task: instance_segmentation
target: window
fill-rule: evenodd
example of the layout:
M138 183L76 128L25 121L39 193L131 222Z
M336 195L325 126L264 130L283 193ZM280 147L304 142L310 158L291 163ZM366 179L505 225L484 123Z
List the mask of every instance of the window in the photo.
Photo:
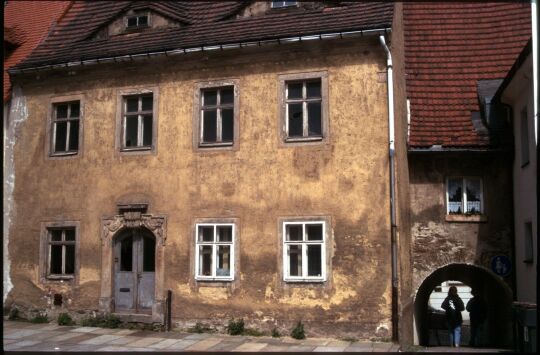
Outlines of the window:
M149 14L139 14L132 16L128 16L126 19L126 28L129 29L133 29L145 27L149 26L150 23L149 18Z
M150 150L153 146L153 120L154 98L152 93L145 93L147 94L123 96L122 111L123 109L122 122L122 150Z
M284 281L326 281L326 254L325 221L311 221L307 222L297 221L292 222L283 222L283 259Z
M283 131L281 135L284 142L299 142L304 143L324 141L327 137L328 133L327 110L327 75L324 71L320 73L294 74L280 76L281 98L281 111Z
M272 1L271 3L271 7L274 8L281 8L285 7L296 6L297 2L298 1Z
M47 231L48 252L47 273L47 278L73 278L75 273L76 245L76 227L66 227L64 228L48 228Z
M201 89L200 133L200 145L232 145L234 140L234 86L226 86L228 87Z
M528 115L527 108L526 106L521 110L520 119L520 129L521 151L521 165L522 167L526 166L529 162L529 150Z
M533 232L532 223L527 221L524 225L524 257L523 262L526 263L533 263L534 259L533 251Z
M79 149L80 112L80 101L75 101L71 102L53 103L52 126L52 130L51 155L59 156L64 155L74 155L78 153Z
M201 223L196 225L196 247L195 278L198 280L217 280L232 281L234 278L234 259L235 229L235 224L229 223Z
M464 214L477 215L483 213L483 204L482 200L483 192L482 180L480 178L470 177L453 177L447 179L447 214Z

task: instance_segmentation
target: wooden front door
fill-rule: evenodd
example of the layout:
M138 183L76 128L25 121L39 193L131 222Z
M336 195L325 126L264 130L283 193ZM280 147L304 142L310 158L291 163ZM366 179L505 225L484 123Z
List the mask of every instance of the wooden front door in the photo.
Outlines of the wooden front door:
M145 229L139 228L132 228L124 231L115 239L114 261L115 283L115 311L127 311L139 313L150 313L154 302L155 288L155 239L153 235Z

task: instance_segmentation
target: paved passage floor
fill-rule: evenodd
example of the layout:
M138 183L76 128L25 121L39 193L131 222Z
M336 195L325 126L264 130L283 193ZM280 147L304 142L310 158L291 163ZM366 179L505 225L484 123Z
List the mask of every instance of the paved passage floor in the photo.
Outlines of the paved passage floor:
M4 321L3 340L3 350L8 351L135 351L205 351L294 352L397 352L399 348L397 344L377 342L354 342L322 338L310 338L302 340L298 340L287 337L276 338L268 337L232 336L221 334L200 334L177 332L158 332L123 329L108 329L91 327L69 326L59 326L53 323L47 324L36 324L20 321Z

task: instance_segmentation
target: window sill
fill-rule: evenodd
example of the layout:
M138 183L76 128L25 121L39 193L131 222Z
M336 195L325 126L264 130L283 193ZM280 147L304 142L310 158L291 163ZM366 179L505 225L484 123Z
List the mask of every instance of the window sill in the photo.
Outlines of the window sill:
M48 275L45 279L45 281L70 281L74 280L74 276L70 275Z
M152 147L137 147L135 148L123 148L119 151L121 154L130 155L135 155L139 154L140 155L155 154L155 149Z
M198 147L203 149L206 148L216 148L227 147L231 147L235 144L232 142L224 142L220 143L200 143Z
M232 278L209 278L195 277L195 280L199 282L232 282L235 280Z
M473 223L483 223L487 222L487 216L482 214L480 215L476 215L454 214L447 214L446 217L446 221L449 222Z
M284 282L291 284L297 283L301 284L308 283L323 283L327 280L320 278L314 278L310 279L284 279Z
M309 142L317 142L322 141L324 137L322 136L314 136L312 137L293 137L287 138L285 139L285 143L290 143Z

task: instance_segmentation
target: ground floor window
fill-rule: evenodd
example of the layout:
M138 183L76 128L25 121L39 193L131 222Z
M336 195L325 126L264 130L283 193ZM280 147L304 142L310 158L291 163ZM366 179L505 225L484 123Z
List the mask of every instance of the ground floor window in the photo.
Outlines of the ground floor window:
M451 177L447 179L447 214L468 214L472 215L474 214L478 215L483 213L483 187L481 178L477 177Z
M196 269L195 276L197 280L217 280L232 281L234 278L234 254L235 232L235 224L231 223L198 223L196 227Z
M78 226L78 222L47 222L42 225L42 232L40 260L41 277L43 281L50 280L76 280L78 271Z

